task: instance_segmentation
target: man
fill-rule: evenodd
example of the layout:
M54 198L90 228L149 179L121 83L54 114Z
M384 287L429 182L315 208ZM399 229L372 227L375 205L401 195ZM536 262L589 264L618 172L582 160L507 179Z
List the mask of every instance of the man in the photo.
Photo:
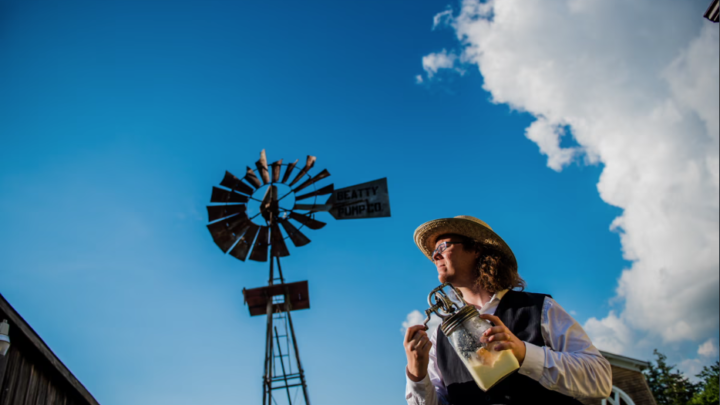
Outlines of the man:
M476 307L483 318L495 324L483 336L484 342L498 342L493 350L511 350L521 368L487 391L481 391L465 368L442 331L438 327L429 337L421 324L407 329L404 343L407 358L406 377L406 398L409 405L463 404L484 405L521 405L528 404L579 405L577 398L606 398L611 394L612 382L610 365L594 346L580 325L559 305L550 296L523 292L525 284L518 273L516 260L511 248L484 222L468 215L429 221L415 230L414 239L421 251L435 263L440 283L448 282L461 292L466 302Z

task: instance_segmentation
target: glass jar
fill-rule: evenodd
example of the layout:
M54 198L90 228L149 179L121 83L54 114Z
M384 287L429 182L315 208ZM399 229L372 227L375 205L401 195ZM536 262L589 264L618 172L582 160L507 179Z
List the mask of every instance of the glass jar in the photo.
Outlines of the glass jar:
M481 318L479 313L475 307L464 302L461 293L449 284L446 283L432 291L428 297L428 302L432 308L425 311L427 316L425 326L430 318L430 313L434 312L443 319L440 327L461 360L481 390L487 391L513 372L519 368L519 363L511 350L496 351L494 349L498 342L483 343L482 334L493 326L490 322ZM450 286L457 299L458 303L453 302L442 290L445 286ZM434 296L435 303L431 302Z

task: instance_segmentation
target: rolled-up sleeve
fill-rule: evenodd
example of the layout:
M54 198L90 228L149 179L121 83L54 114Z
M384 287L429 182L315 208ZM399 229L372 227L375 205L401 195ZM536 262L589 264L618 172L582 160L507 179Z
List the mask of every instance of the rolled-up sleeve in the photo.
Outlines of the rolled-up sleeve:
M406 373L406 400L409 405L434 405L447 404L447 391L438 368L436 360L436 350L437 328L430 335L430 341L432 344L429 355L428 373L424 379L418 382L414 382L407 377L407 370Z
M541 331L547 346L540 347L526 342L526 357L519 371L520 373L538 381L544 387L575 398L605 398L610 395L612 388L612 377L610 364L595 347L578 322L550 297L546 297L544 303L541 324Z

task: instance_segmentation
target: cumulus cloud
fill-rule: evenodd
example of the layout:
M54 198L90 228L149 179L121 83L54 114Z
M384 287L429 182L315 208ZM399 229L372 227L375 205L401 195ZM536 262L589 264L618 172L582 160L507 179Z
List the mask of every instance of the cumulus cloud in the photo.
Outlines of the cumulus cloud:
M698 380L695 376L700 373L703 367L703 363L700 359L694 358L696 359L686 359L680 362L676 367L682 372L685 377L689 378L691 382L698 382Z
M626 325L625 321L621 319L612 311L607 316L600 320L592 318L585 323L584 328L589 335L594 337L593 342L595 345L603 350L618 354L622 354L632 345L634 338L632 330Z
M718 331L719 281L719 139L720 83L718 26L701 19L706 1L640 0L629 2L617 0L463 0L457 14L448 16L446 10L435 17L435 24L446 24L456 33L459 49L454 58L446 51L422 58L429 80L437 70L465 64L479 69L492 100L532 114L537 119L526 130L526 137L536 143L551 169L558 171L581 156L584 162L604 165L597 190L604 201L623 210L610 226L620 237L624 256L632 265L619 273L616 299L621 308L601 319L592 318L584 325L600 348L620 353L632 350L632 341L655 338L666 343L704 340ZM572 137L578 146L564 149L559 144L562 137Z
M429 79L432 79L435 74L441 69L451 69L462 73L461 69L457 68L455 65L458 58L456 54L455 54L444 49L441 52L428 54L422 58L422 65Z
M453 14L452 9L448 9L444 11L435 15L433 19L433 30L440 27L450 24L452 22Z
M678 365L678 369L682 371L684 375L690 378L694 382L698 382L699 380L696 376L702 371L703 367L717 359L719 353L717 345L714 338L710 338L698 347L697 353L699 357L682 360Z
M700 345L698 349L698 353L700 356L714 358L712 357L717 357L719 353L717 344L715 342L713 338L709 339L701 345Z
M562 125L549 122L545 117L540 117L526 129L526 137L536 143L540 147L540 152L548 157L548 167L556 171L561 171L563 167L570 163L578 152L578 148L560 148L560 139L567 134Z
M402 324L401 333L404 335L410 326L419 325L423 324L424 320L426 319L425 314L418 310L414 310L408 314L405 321ZM432 334L436 328L440 325L441 319L434 314L432 314L429 322L428 323L428 334Z

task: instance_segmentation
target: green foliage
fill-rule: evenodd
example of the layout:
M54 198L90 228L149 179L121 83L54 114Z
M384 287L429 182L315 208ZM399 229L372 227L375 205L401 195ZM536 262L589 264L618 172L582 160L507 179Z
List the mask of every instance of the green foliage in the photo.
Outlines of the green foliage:
M651 363L649 367L643 371L646 377L649 386L655 398L658 405L687 405L699 391L699 387L691 382L678 371L674 370L675 366L668 365L666 361L667 357L655 349L654 354L656 357L656 365Z
M705 366L701 372L697 376L701 381L698 385L699 390L693 397L689 404L690 405L717 405L720 401L719 388L720 390L720 361L716 361L716 363L709 367Z

